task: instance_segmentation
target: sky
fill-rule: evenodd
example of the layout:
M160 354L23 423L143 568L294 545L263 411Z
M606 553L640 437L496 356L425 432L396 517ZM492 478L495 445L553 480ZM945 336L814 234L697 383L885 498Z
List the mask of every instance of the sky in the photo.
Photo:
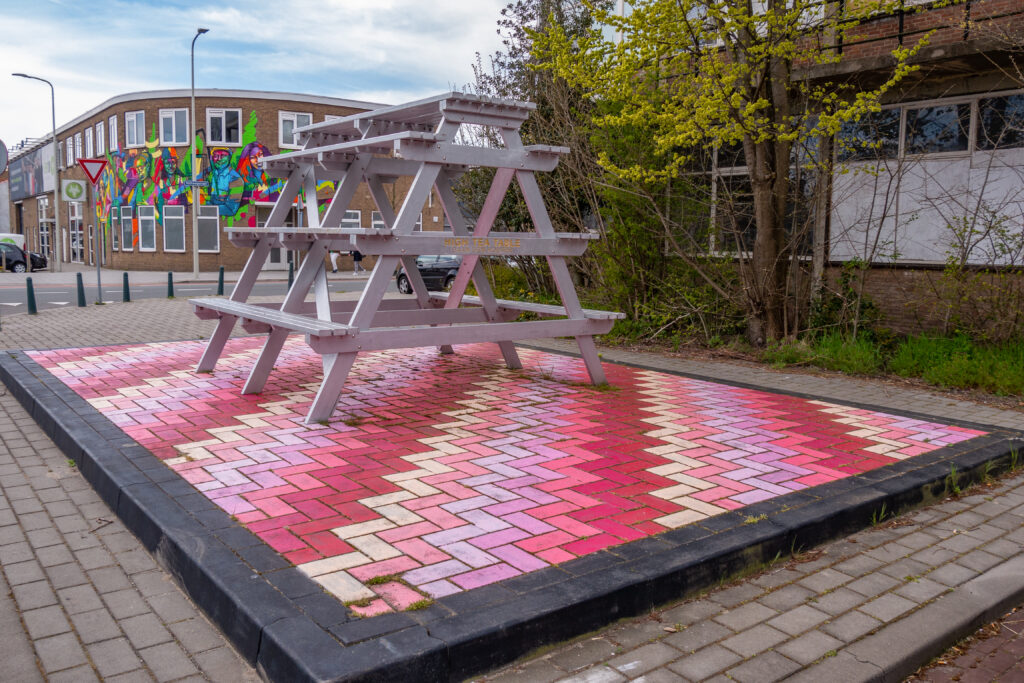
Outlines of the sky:
M57 128L113 96L129 92L190 87L190 44L198 26L211 30L196 41L196 88L246 89L303 93L393 104L460 88L474 81L472 68L478 51L485 59L501 47L496 24L506 0L220 0L205 2L181 0L0 0L0 65L0 138L9 148L24 138L46 136L51 132L50 91L46 84L9 75L16 71L48 79L54 84Z

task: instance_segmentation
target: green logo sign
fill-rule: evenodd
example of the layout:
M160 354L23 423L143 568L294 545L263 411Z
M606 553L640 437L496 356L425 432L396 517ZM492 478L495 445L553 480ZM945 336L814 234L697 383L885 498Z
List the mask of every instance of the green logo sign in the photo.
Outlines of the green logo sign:
M71 199L78 199L82 197L84 193L84 188L82 184L78 183L69 182L65 188L65 194Z

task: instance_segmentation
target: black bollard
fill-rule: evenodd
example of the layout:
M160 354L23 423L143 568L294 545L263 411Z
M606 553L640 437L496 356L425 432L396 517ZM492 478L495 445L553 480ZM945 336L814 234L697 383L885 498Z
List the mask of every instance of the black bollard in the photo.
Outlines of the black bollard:
M224 295L224 266L219 266L218 282L217 295Z
M76 275L77 295L77 307L85 307L86 305L85 295L83 283L82 275L79 271Z
M173 273L170 271L168 271L167 276L167 298L174 298Z
M290 290L293 284L294 278L294 263L289 261L288 280L288 289Z
M129 302L131 301L129 285L128 274L129 273L125 272L123 274L122 301L123 302Z
M32 278L26 278L27 300L28 313L34 315L38 313Z

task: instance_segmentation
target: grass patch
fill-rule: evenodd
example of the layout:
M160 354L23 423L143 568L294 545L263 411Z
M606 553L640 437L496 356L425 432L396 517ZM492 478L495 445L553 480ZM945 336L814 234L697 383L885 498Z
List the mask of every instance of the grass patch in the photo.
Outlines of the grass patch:
M405 611L414 611L424 609L434 604L434 601L431 599L424 599L413 603L408 606Z
M889 363L890 370L898 375L906 377L920 377L930 383L946 388L971 388L984 390L999 395L1024 395L1024 343L1014 342L996 346L978 345L964 335L945 337L922 336L909 337L896 350Z
M865 337L859 337L851 339L839 333L830 333L819 338L814 344L815 364L827 369L836 370L851 374L877 374L883 367L882 355L877 345Z
M396 574L387 574L382 576L373 577L363 582L366 586L386 584L392 582L400 581L400 575Z

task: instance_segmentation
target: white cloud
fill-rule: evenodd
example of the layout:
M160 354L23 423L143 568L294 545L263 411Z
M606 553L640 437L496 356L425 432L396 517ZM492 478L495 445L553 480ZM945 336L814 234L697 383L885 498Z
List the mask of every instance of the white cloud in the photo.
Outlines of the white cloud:
M373 101L398 102L464 86L472 81L472 65L476 51L486 55L500 47L495 25L507 0L376 0L370 4L351 0L279 0L273 4L226 0L214 5L190 0L166 0L153 4L137 0L45 2L14 7L0 0L0 25L4 25L5 41L0 46L0 62L12 70L49 78L56 88L58 126L119 93L162 88L187 88L189 84L189 46L197 26L211 29L196 42L196 87L236 88L310 93ZM10 145L26 136L44 136L50 130L49 92L45 85L0 74L0 138Z

